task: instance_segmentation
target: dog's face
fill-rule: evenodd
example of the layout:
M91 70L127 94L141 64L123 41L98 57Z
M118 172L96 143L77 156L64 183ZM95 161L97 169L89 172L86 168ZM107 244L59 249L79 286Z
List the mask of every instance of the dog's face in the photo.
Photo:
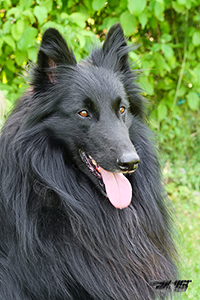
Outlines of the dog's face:
M38 58L38 65L35 82L35 92L39 95L41 103L40 107L41 111L37 113L37 122L42 122L52 137L63 145L72 156L75 163L100 189L110 200L115 207L122 208L128 206L131 200L132 194L130 183L122 174L133 173L138 166L139 158L129 136L129 130L134 117L134 110L138 114L140 104L134 102L134 90L131 95L128 90L132 88L131 84L131 73L127 59L127 47L121 27L118 23L108 33L103 49L95 50L89 59L77 64L73 55L60 35L55 29L50 29L45 32ZM135 99L137 99L137 91L135 91ZM30 122L34 123L34 119Z

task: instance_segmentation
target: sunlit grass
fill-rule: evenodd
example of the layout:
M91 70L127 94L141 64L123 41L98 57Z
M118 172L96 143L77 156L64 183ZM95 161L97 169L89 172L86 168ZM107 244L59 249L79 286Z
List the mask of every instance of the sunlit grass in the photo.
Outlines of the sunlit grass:
M200 193L199 189L200 181L200 162L195 159L191 162L176 161L176 164L167 163L164 169L164 178L168 186L166 187L167 191L176 211L176 217L178 228L179 237L180 239L178 247L178 251L181 259L182 267L181 273L182 279L188 280L192 280L188 287L187 291L181 294L181 299L191 299L196 300L200 299L200 227Z

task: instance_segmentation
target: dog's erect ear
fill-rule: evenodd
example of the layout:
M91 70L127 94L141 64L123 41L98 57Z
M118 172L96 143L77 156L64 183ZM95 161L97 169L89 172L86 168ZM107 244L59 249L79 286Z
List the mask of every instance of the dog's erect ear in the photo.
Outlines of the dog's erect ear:
M129 46L127 45L125 37L121 26L118 22L117 24L113 25L108 32L105 41L103 45L104 61L104 66L108 65L111 69L112 65L115 69L122 71L123 67L127 67L128 57L128 53L130 50Z
M43 36L41 46L38 55L37 66L38 64L39 69L45 71L50 81L54 81L53 76L53 68L54 68L60 65L76 65L76 60L74 55L72 51L68 48L67 44L64 39L61 35L57 30L53 28L48 28L45 32ZM50 70L52 67L52 71Z
M127 45L124 35L123 30L120 24L121 23L116 23L118 24L113 25L108 32L106 36L105 43L104 41L103 49L104 53L108 53L111 50L120 50L118 49L124 46L128 46Z

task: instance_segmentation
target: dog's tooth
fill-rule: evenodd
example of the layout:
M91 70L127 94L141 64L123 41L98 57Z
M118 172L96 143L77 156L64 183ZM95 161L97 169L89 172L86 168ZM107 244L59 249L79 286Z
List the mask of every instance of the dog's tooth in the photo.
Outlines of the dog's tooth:
M92 161L93 165L97 166L97 164L95 160L93 158Z

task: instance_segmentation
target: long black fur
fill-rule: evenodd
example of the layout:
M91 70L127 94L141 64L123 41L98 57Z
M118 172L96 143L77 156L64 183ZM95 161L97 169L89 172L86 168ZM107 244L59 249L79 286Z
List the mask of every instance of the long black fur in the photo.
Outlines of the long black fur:
M175 279L177 273L174 261L176 253L172 237L172 226L161 181L160 169L154 147L150 139L151 134L144 121L144 102L135 81L135 72L131 71L128 59L128 53L131 48L127 45L120 25L116 24L110 29L102 48L95 48L87 60L77 64L74 55L58 32L54 29L47 30L44 35L38 57L38 62L33 71L31 87L18 102L14 110L9 117L3 129L0 140L0 300L125 300L168 299L169 293L156 291L151 285L151 281ZM114 171L116 158L131 141L140 157L138 169L128 177L133 189L132 201L130 207L120 210L113 207L101 189L95 177L86 167L80 158L78 150L82 149L91 155L105 170ZM117 114L117 108L109 105L118 94L126 98L124 103L129 103L126 119L121 119ZM76 113L86 107L92 112L92 118L82 118Z

